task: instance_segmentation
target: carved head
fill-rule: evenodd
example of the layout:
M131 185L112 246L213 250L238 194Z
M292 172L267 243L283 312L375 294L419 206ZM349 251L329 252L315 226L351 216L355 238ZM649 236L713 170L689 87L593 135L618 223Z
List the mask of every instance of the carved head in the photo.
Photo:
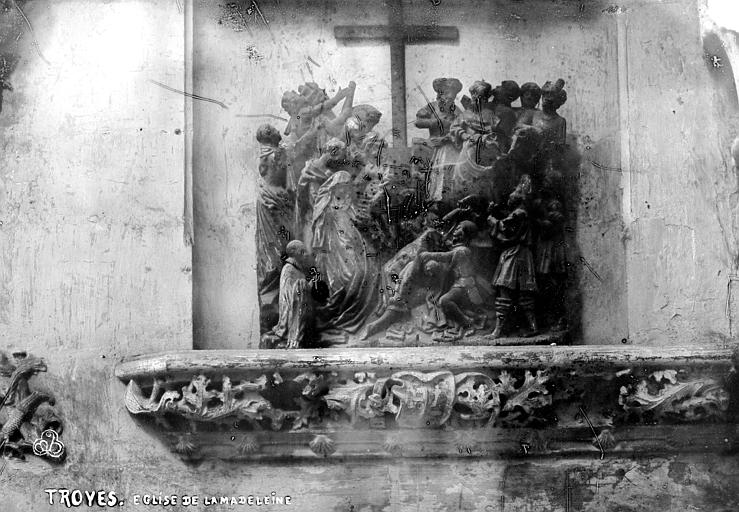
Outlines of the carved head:
M522 85L520 89L521 107L529 109L534 109L540 100L542 95L542 91L538 84L531 82L527 82Z
M291 240L287 245L285 249L285 254L290 258L292 258L296 261L301 265L307 261L308 253L307 249L303 242L299 240Z
M303 85L299 86L298 91L301 96L306 99L307 103L310 105L317 105L327 100L328 96L323 88L321 88L316 82L307 82Z
M526 202L526 196L522 194L518 191L513 191L515 192L511 193L508 199L508 208L514 209L519 208L524 206Z
M341 170L331 176L324 185L330 190L331 208L335 210L345 210L351 207L355 191L351 174L346 171Z
M471 221L465 220L460 223L454 231L452 238L453 243L467 243L473 239L477 235L478 229L475 223Z
M462 89L462 84L457 78L438 78L433 81L433 88L437 95L437 101L444 106L452 105L457 95Z
M528 204L532 194L533 186L529 175L523 175L517 186L509 196L508 203L509 208L513 209L526 206Z
M354 106L351 113L358 118L361 122L365 131L365 133L371 131L379 122L383 114L378 109L373 106L365 104Z
M352 109L352 116L345 123L345 128L348 139L348 142L360 143L371 130L378 124L382 114L378 109L370 105L358 105Z
M549 220L556 223L562 223L565 221L564 210L562 203L556 199L552 199L546 202L547 215L546 215Z
M433 261L428 261L424 266L424 275L427 277L432 278L440 276L442 269L440 263Z
M508 106L520 96L520 89L517 83L511 80L504 81L491 92L496 102L497 103Z
M323 154L327 155L328 163L332 164L344 163L347 159L347 147L346 143L337 138L332 138L323 146Z
M291 116L297 116L301 108L303 108L309 105L307 99L294 91L287 91L283 93L281 101L282 108Z
M422 216L423 220L423 226L426 228L432 228L436 230L440 223L440 219L438 214L434 211L429 210Z
M562 106L566 102L567 98L566 92L563 88L565 84L564 80L560 78L554 83L547 81L542 87L542 108L545 110L556 110Z
M491 84L481 80L475 81L469 89L470 94L473 104L479 108L482 105L488 101L492 92L492 88Z
M422 234L420 238L421 246L424 251L435 251L443 247L443 237L441 233L437 230L433 228L427 228Z
M276 128L269 124L263 124L257 129L256 138L260 144L272 146L277 146L282 138L279 132Z

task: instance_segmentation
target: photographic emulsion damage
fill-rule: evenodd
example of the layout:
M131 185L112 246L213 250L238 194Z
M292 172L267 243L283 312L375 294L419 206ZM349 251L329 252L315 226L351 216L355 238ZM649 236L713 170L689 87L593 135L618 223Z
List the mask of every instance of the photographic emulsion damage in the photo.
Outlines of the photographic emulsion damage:
M734 477L739 469L739 96L739 31L727 0L319 0L109 0L8 0L0 11L0 279L0 510L55 510L85 505L133 509L220 510L254 506L340 511L421 510L527 511L736 510L739 503Z

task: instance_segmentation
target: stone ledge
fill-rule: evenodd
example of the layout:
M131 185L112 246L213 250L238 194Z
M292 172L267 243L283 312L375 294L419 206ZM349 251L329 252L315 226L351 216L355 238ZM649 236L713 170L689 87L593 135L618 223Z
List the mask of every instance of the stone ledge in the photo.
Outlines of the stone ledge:
M135 357L118 365L115 375L128 383L125 400L130 414L150 418L151 425L183 458L256 459L308 457L364 457L515 456L663 452L696 450L733 451L737 445L737 379L730 350L617 346L544 347L447 347L316 350L227 351L191 351Z

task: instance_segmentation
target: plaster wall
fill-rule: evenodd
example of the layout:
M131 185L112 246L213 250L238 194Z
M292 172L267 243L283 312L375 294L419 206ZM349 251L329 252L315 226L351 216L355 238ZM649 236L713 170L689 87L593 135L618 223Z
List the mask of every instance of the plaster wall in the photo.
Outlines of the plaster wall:
M43 59L36 52L30 32L19 29L18 53L21 59L10 79L15 91L5 92L0 127L3 148L0 157L0 331L6 349L45 353L59 351L128 353L191 347L191 250L183 243L184 161L183 108L183 97L148 82L153 79L183 89L183 20L176 8L157 7L151 2L110 2L103 4L82 1L38 2L26 3Z
M184 183L184 98L148 82L152 79L182 90L184 81L183 15L175 5L151 1L41 1L19 2L34 29L38 51L23 19L10 2L1 9L3 29L12 28L12 38L3 41L3 52L11 51L21 57L9 80L14 91L4 91L0 128L0 348L4 352L24 351L45 358L49 371L32 379L31 387L52 392L65 426L63 437L70 455L65 465L57 467L35 461L2 461L0 472L0 511L43 511L46 487L58 485L89 485L95 488L130 461L145 453L165 452L154 441L140 434L121 403L124 386L113 377L114 364L127 355L192 347L191 250L183 241Z
M631 160L623 167L628 195L627 228L624 235L627 252L629 330L632 343L661 345L693 343L700 346L723 345L736 338L739 313L735 299L737 290L735 278L739 267L739 210L736 199L739 192L738 174L732 163L730 149L737 132L736 88L731 79L731 63L721 67L714 66L711 51L704 54L698 12L699 3L685 0L667 3L637 3L627 5L623 20L627 37L628 136Z

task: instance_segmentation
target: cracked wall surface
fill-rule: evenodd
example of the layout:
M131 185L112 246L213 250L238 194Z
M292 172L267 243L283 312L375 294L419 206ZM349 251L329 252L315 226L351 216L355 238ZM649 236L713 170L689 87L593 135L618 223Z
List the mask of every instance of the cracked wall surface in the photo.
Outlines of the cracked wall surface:
M637 4L630 8L627 20L628 48L628 113L630 154L630 218L626 231L629 319L631 342L642 344L722 344L737 335L738 312L730 294L736 294L736 283L731 280L739 268L739 210L737 206L738 180L729 149L737 133L736 95L727 94L726 85L733 86L733 80L724 80L723 74L732 72L713 65L712 55L703 52L697 3L685 1L665 4Z

